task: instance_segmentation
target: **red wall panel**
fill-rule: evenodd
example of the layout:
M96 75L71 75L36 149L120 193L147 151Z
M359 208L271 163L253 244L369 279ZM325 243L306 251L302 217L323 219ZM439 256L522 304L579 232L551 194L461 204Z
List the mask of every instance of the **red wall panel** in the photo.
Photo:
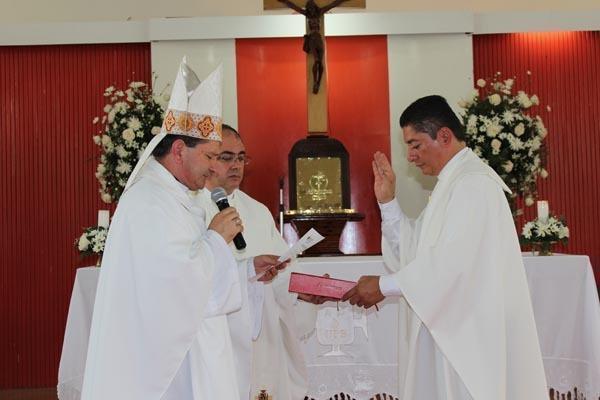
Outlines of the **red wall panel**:
M547 138L549 178L539 181L539 199L548 199L552 212L566 217L570 230L571 238L567 247L559 250L571 253L589 255L595 270L596 281L600 282L600 181L598 166L600 159L600 127L598 120L600 113L600 32L529 33L523 34L479 35L473 37L474 71L475 79L490 76L499 70L505 78L517 76L516 88L539 96L541 105L533 110L542 117L549 132ZM521 222L535 218L536 211L534 207L528 207ZM546 110L546 105L551 106L551 111Z
M342 238L342 250L349 254L380 252L380 236L379 213L372 192L371 158L375 150L381 150L390 155L390 142L387 59L387 41L385 36L327 38L329 126L329 135L343 142L350 154L351 187L352 191L351 201L352 207L366 215L365 221L355 223L349 223ZM278 192L278 177L287 175L287 156L293 144L307 135L307 111L305 54L302 50L302 39L245 39L236 41L239 128L254 162L249 166L243 188L249 193L269 207L274 214L277 210Z
M113 45L35 46L0 47L0 303L0 388L47 387L57 385L57 372L69 301L76 267L91 262L80 260L72 244L83 228L96 223L98 208L108 208L99 200L97 183L94 177L98 152L91 139L97 128L90 120L101 113L104 105L103 90L113 84L124 86L131 80L150 80L150 44Z

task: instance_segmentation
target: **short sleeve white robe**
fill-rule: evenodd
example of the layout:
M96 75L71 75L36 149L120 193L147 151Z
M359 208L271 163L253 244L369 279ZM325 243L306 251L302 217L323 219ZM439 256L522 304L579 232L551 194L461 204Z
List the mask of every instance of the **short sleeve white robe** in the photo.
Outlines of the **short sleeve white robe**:
M239 398L231 343L226 313L241 308L241 293L237 264L224 240L216 232L206 230L204 211L193 204L185 188L159 163L151 157L136 182L121 198L109 231L97 289L81 400L235 400Z
M261 319L258 329L252 326L252 312L244 295L242 309L228 315L237 364L237 373L240 386L241 400L253 399L261 389L266 389L276 400L294 400L303 399L307 390L307 376L305 362L300 346L299 337L315 328L316 307L310 304L297 301L296 296L288 292L290 272L298 267L293 262L271 282L264 285L264 300ZM242 259L262 254L281 254L289 248L277 230L268 208L237 188L228 198L229 204L238 210L244 225L244 236L247 246L243 251L233 250L235 258ZM206 188L198 194L198 201L207 211L207 222L218 210Z
M409 219L401 212L397 202L382 206L383 253L387 265L396 272L392 275L409 307L404 309L400 317L401 342L400 347L402 399L420 400L463 399L486 400L547 399L546 382L528 287L514 223L503 191L508 189L497 174L467 148L459 152L443 169L426 208L416 221Z

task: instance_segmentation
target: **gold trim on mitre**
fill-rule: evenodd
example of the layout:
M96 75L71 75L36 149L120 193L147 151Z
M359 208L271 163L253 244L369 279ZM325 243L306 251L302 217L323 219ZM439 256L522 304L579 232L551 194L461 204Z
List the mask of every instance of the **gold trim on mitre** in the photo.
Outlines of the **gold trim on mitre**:
M208 115L197 114L189 112L169 109L164 119L161 131L167 134L172 134L188 136L207 140L222 141L222 119L219 117Z

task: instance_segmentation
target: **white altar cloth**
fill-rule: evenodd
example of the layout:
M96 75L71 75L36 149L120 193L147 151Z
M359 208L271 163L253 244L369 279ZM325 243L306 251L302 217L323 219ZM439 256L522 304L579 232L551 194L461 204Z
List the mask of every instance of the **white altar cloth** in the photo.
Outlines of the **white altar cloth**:
M555 392L572 393L574 386L589 399L600 398L600 305L592 269L587 256L558 255L547 257L525 255L524 260L548 383ZM369 399L375 393L397 396L401 389L397 378L400 358L403 352L402 312L406 312L406 303L402 300L385 299L378 312L374 308L367 311L339 303L339 313L334 302L320 306L315 331L304 338L303 343L309 376L309 397L319 400L329 399L334 394L345 393L358 400ZM99 268L94 267L78 268L69 310L58 377L59 400L79 400ZM355 280L362 275L376 275L386 273L381 256L349 256L345 257L317 257L300 259L303 271L316 274L328 273L335 278Z

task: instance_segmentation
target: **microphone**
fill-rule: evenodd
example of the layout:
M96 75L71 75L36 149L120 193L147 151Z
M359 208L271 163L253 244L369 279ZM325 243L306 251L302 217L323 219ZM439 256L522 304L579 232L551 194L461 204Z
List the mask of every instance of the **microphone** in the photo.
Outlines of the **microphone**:
M211 192L211 198L216 204L219 210L222 211L230 206L228 202L226 191L220 187L215 187ZM235 246L237 250L241 250L246 248L246 243L243 237L241 232L234 237L233 241Z

